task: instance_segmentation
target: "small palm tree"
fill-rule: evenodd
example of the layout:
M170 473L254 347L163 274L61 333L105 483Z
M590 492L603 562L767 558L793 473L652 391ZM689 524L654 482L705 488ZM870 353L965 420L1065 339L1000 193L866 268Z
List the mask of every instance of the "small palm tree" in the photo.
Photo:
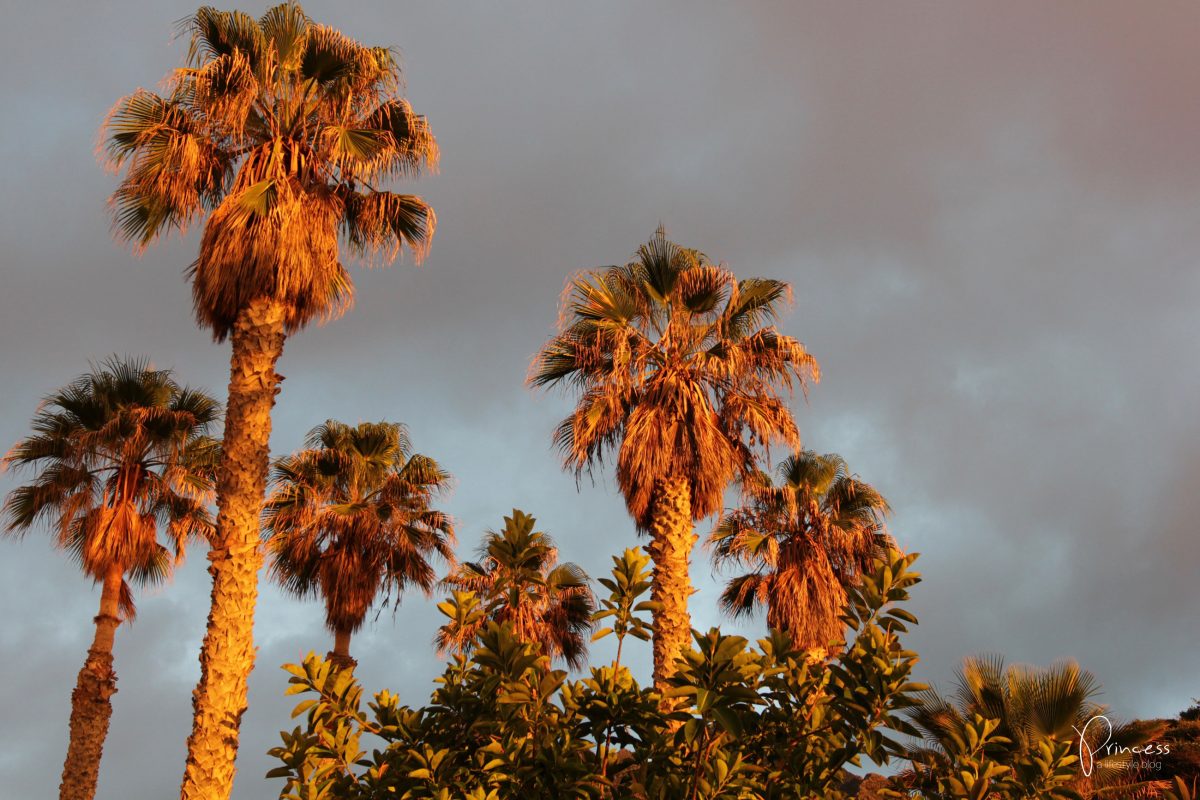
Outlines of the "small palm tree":
M595 604L586 573L575 563L557 564L557 551L550 536L534 529L536 519L515 508L501 532L489 532L485 537L478 562L463 563L444 583L458 589L448 615L452 620L440 629L435 640L440 651L466 651L488 621L511 624L517 636L525 641L539 644L546 656L563 658L572 668L579 669L586 663L587 646ZM484 613L472 613L472 606L481 600Z
M321 596L325 604L325 623L334 636L334 647L329 656L337 667L353 667L348 645L380 594L399 596L412 585L429 594L437 580L429 557L453 563L454 532L450 516L429 506L436 496L447 489L451 478L432 458L412 453L406 427L398 423L362 423L354 427L331 420L309 432L305 450L277 460L273 470L274 489L263 510L271 575L284 589L299 597Z
M668 240L661 226L630 264L582 272L569 282L559 333L544 346L531 365L530 381L534 386L567 385L577 393L577 407L559 426L553 438L576 475L597 465L615 449L618 482L638 529L650 535L649 553L653 559L654 673L657 688L665 690L679 653L690 641L691 626L687 603L693 591L688 568L695 540L693 523L719 510L729 481L752 470L756 447L776 440L796 447L800 434L781 391L817 378L817 363L797 340L779 333L772 323L790 294L786 282L760 278L738 279L730 270Z
M857 583L859 576L893 545L884 523L891 510L880 492L851 474L842 456L803 450L782 461L777 468L777 482L764 472L755 472L742 481L744 504L722 517L709 539L717 566L736 565L753 570L730 579L720 601L723 609L735 616L752 614L758 607L766 607L769 627L786 631L797 645L818 654L843 638L844 624L841 619L846 600L846 587Z
M87 575L102 586L94 638L72 696L69 745L59 795L74 800L94 797L102 750L111 717L111 695L116 692L112 653L116 628L136 615L131 585L160 583L183 556L187 540L210 536L212 527L208 509L219 446L206 434L221 413L217 402L201 392L179 386L168 371L152 369L145 361L112 359L46 398L32 422L33 434L17 443L4 458L4 466L35 471L32 481L13 490L4 502L5 533L18 536L44 522L54 536L56 545L70 553Z
M967 657L958 673L954 694L948 698L931 689L920 694L918 704L907 712L920 740L907 754L912 766L900 779L911 788L929 790L931 797L941 797L934 789L938 775L954 775L963 765L956 763L956 756L979 738L970 730L973 720L986 720L989 728L994 725L993 738L984 750L986 758L1006 769L995 773L1007 788L1004 797L1072 796L1065 789L1083 798L1102 797L1157 796L1166 783L1139 780L1137 769L1129 769L1130 748L1144 744L1160 731L1141 723L1115 724L1106 717L1107 709L1093 700L1101 690L1095 676L1069 660L1041 668L1005 664L1000 656ZM1045 774L1052 746L1083 760L1069 765L1059 776ZM1050 793L1047 779L1059 787Z
M116 232L141 250L165 232L203 221L199 255L189 271L197 320L219 340L232 339L231 374L218 502L217 534L211 554L212 604L203 649L181 797L191 800L226 800L232 791L240 721L246 708L247 681L254 664L253 625L260 565L259 518L268 475L271 411L281 378L274 370L287 336L314 320L336 316L349 305L354 287L338 255L341 242L354 254L380 254L389 261L407 246L419 260L429 249L437 218L422 198L380 189L389 178L413 178L424 168L435 169L439 151L427 124L400 95L401 75L392 50L361 45L335 29L313 22L296 2L275 5L258 19L241 12L202 7L180 27L190 38L187 63L167 77L163 93L140 89L118 101L104 128L110 166L124 174L112 200Z

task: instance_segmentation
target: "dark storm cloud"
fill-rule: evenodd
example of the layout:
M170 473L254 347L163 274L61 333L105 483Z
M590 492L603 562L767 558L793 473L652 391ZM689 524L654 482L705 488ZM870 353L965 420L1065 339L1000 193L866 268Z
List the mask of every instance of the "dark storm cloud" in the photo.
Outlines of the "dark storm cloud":
M550 331L567 272L622 260L663 220L674 237L744 272L792 280L797 303L783 324L823 361L824 380L798 408L807 446L838 451L892 500L899 540L926 555L914 609L924 622L913 638L929 677L945 680L963 654L987 650L1034 663L1075 656L1105 682L1107 700L1124 716L1175 713L1195 695L1198 495L1198 247L1200 12L1188 4L1087 3L586 5L390 3L309 5L307 11L356 37L402 48L414 107L428 115L444 151L442 173L417 185L438 210L441 228L427 264L355 274L360 296L351 315L288 342L273 448L286 453L323 418L405 420L419 449L443 460L459 481L448 507L459 519L464 553L514 505L532 512L558 539L563 555L598 575L634 535L610 482L576 484L559 471L547 437L569 405L560 395L531 396L522 385L529 358ZM3 290L0 294L0 440L20 437L39 397L110 352L144 353L223 396L227 354L193 326L182 271L194 253L194 237L155 248L138 260L111 243L102 204L114 181L94 164L95 129L113 100L138 85L152 86L183 54L169 33L188 3L23 7L0 37L4 87ZM21 544L5 543L1 572L4 725L0 729L0 780L20 796L51 796L64 752L69 691L89 640L95 593L34 534ZM207 601L206 561L197 552L173 584L142 599L140 620L117 637L120 684L99 798L168 796L178 784ZM289 725L279 664L328 647L316 604L297 604L266 588L258 622L259 668L253 676L236 798L260 797L276 731ZM365 685L395 687L408 702L421 702L439 665L425 647L437 623L430 602L410 596L356 641ZM715 624L717 583L698 554L696 626Z

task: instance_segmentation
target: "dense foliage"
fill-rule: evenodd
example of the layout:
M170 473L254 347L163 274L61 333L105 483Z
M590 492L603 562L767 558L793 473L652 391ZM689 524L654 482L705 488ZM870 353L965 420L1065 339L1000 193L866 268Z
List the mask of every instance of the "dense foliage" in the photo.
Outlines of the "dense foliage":
M1198 703L1181 712L1176 719L1154 720L1142 723L1162 728L1162 734L1155 739L1170 750L1169 757L1162 760L1161 778L1177 778L1190 787L1200 786L1200 701L1194 701Z
M899 640L913 619L899 607L920 577L910 569L916 556L891 552L850 593L845 617L852 633L846 646L827 664L794 647L786 635L776 632L756 643L715 630L693 633L693 645L678 662L668 690L678 701L673 711L663 711L657 691L640 686L628 669L618 663L592 668L588 676L574 681L553 666L536 644L518 639L511 624L490 623L482 629L470 656L457 655L444 672L427 706L403 706L396 695L382 690L363 708L363 690L350 671L339 671L315 655L288 667L292 693L304 696L294 713L305 721L271 752L283 763L269 775L286 780L280 796L292 800L398 798L438 800L486 800L554 798L843 798L844 768L868 758L883 764L904 751L894 732L910 730L902 715L922 688L909 679L917 658ZM621 609L629 571L617 558L610 609ZM643 629L626 623L628 633Z
M1095 796L1155 796L1162 784L1142 779L1132 748L1145 745L1162 730L1137 723L1118 724L1108 718L1106 708L1093 701L1100 688L1094 676L1071 661L1046 667L1006 666L999 656L967 658L959 672L954 695L948 699L932 690L922 693L918 704L907 713L924 740L907 754L912 766L898 783L931 800L959 798L994 798L998 800L1049 798L1072 800Z

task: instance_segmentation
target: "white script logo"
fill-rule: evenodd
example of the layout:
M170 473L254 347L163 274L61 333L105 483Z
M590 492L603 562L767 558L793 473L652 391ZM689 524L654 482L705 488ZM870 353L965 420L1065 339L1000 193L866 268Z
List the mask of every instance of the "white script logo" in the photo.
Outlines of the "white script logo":
M1103 765L1106 758L1125 755L1143 757L1143 756L1166 755L1170 753L1170 745L1153 742L1136 746L1121 745L1113 742L1114 730L1112 722L1104 715L1096 715L1087 721L1081 729L1071 726L1079 736L1079 758L1081 770L1085 777L1090 777L1098 764ZM1089 743L1088 738L1089 728L1096 734L1104 730L1103 740L1096 744ZM1111 766L1124 766L1124 759L1119 763ZM1099 740L1099 734L1093 738Z

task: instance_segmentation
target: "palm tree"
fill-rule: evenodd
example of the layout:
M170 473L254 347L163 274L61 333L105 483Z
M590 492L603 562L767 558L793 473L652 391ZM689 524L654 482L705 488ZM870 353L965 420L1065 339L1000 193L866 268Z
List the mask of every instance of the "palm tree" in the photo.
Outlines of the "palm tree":
M286 337L314 319L334 317L349 305L354 287L339 258L339 241L357 255L378 254L390 261L406 245L419 260L428 250L437 220L432 209L418 197L378 190L379 182L437 167L438 148L426 122L399 96L400 70L391 50L365 46L308 18L297 3L275 5L257 20L244 13L203 7L181 25L191 40L186 65L168 76L162 94L141 89L117 101L104 128L109 165L124 175L111 201L116 232L141 250L162 234L204 220L199 255L189 270L196 318L219 341L232 340L231 373L218 500L217 536L209 555L213 579L212 606L202 649L182 795L193 800L224 800L231 792L248 676L254 664L253 623L261 561L258 524L268 472L271 411L281 378L274 370Z
M800 434L780 390L818 379L817 363L797 340L779 333L772 323L789 296L787 283L761 278L738 279L726 266L713 264L702 254L670 242L661 226L631 263L583 272L569 281L559 333L544 346L531 365L530 382L536 386L564 384L577 391L577 406L558 428L553 438L564 454L564 464L578 475L600 463L606 453L616 450L618 482L639 531L648 533L654 566L652 597L658 609L654 614L654 674L657 687L664 690L678 654L689 642L691 627L687 604L692 591L688 567L695 540L693 523L719 510L728 482L752 468L756 447L778 440L796 447Z
M1165 785L1156 781L1141 782L1136 769L1130 769L1130 748L1143 745L1162 730L1142 723L1116 724L1109 720L1106 707L1093 702L1101 689L1094 675L1070 661L1056 663L1047 668L1007 666L999 655L966 658L957 676L954 694L948 699L932 689L920 694L918 703L907 714L921 740L907 752L912 767L900 778L907 787L924 790L936 798L936 776L957 773L963 749L979 740L969 729L976 718L995 723L994 738L985 749L987 758L1009 770L998 774L999 780L1012 785L1004 797L1046 797L1045 770L1051 753L1047 746L1067 747L1067 752L1084 760L1070 766L1065 787L1084 797L1156 796ZM1049 796L1066 796L1060 790Z
M273 578L286 590L299 597L321 596L325 605L325 621L335 640L329 658L339 669L356 665L349 652L350 639L360 628L379 594L399 596L412 585L429 594L437 579L428 559L433 555L453 564L454 530L449 516L430 507L431 500L450 485L450 477L432 458L412 453L407 430L401 423L362 423L353 427L331 419L308 433L307 450L276 460L272 476L275 487L264 507L264 524Z
M735 616L746 615L765 605L769 627L787 632L796 644L818 656L843 637L844 625L841 619L846 600L846 587L857 583L860 575L893 545L884 523L891 510L880 492L851 474L844 460L837 454L821 455L804 449L777 465L777 482L764 472L754 472L742 481L743 505L723 516L710 537L716 563L748 567L752 570L730 580L721 598L722 609Z
M555 544L549 534L534 530L535 518L515 508L500 532L488 532L481 547L481 561L464 563L443 582L457 589L454 602L459 605L478 603L481 597L485 614L453 614L450 622L439 630L435 641L440 651L466 651L488 621L511 624L519 639L538 644L546 656L563 658L572 668L579 669L586 663L587 645L595 603L586 575L578 565L570 562L558 564Z
M111 695L117 691L112 652L117 626L136 615L131 584L152 584L163 580L183 556L187 540L212 534L208 505L219 448L206 434L221 412L217 402L201 392L179 386L168 371L152 369L145 361L112 359L46 398L31 422L33 434L15 444L4 458L4 466L36 471L31 481L11 491L4 504L5 534L21 536L40 522L47 525L56 541L102 589L94 638L73 692L69 744L60 787L61 799L80 800L94 797L102 750L111 717Z

